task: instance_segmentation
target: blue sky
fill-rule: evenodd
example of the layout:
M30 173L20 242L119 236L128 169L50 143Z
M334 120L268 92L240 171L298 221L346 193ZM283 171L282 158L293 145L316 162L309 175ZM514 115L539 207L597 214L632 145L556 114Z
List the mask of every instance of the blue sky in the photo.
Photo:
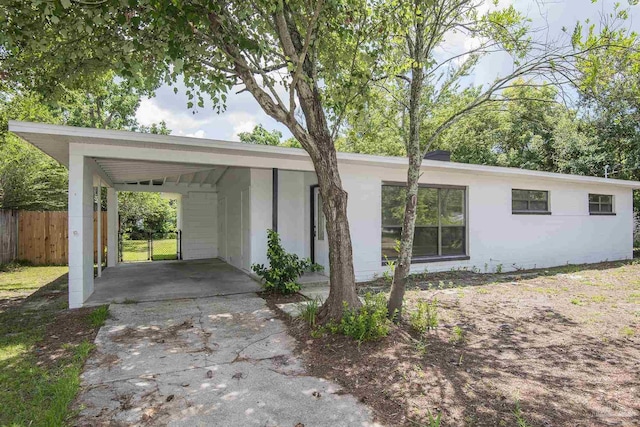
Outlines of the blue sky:
M285 127L266 115L248 92L244 92L238 95L233 92L228 95L227 110L217 115L210 104L201 109L192 110L188 109L184 85L178 84L179 93L175 95L172 87L164 86L158 89L155 97L143 99L137 114L138 121L146 125L165 120L173 135L183 135L201 138L228 140L238 140L237 133L245 131L251 131L255 125L262 124L268 129L279 129L285 138L291 135ZM593 22L599 22L601 14L607 13L613 10L614 1L606 0L593 3L589 0L548 1L544 0L500 0L498 7L506 6L512 4L532 20L531 25L534 29L549 26L548 39L556 39L562 35L562 26L572 30L577 22L589 19ZM497 76L508 72L511 67L511 62L507 56L496 55L481 62L476 69L472 77L476 84L488 83ZM449 53L462 49L469 43L468 39L451 35L446 42L445 48ZM629 24L633 30L640 32L640 6L632 6ZM489 0L485 8L493 7ZM622 0L624 6L627 0Z

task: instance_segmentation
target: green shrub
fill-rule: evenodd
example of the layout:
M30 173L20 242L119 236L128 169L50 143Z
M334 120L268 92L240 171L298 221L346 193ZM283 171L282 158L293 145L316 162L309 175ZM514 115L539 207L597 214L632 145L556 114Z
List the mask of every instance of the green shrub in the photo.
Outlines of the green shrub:
M330 325L329 328L334 333L338 332L353 338L358 342L377 340L388 335L391 321L387 317L387 305L385 296L381 293L374 295L368 292L364 297L364 303L360 310L352 310L345 302L345 307L344 314L339 325Z
M438 300L434 298L432 301L422 300L418 301L416 311L411 312L409 321L412 328L421 334L430 329L435 329L438 325Z
M271 266L268 268L261 264L253 264L251 269L264 280L263 286L265 290L285 294L289 294L294 293L300 290L300 286L296 281L307 269L311 268L312 264L309 259L301 259L295 254L287 253L282 246L278 233L272 230L268 230L268 244L267 257Z

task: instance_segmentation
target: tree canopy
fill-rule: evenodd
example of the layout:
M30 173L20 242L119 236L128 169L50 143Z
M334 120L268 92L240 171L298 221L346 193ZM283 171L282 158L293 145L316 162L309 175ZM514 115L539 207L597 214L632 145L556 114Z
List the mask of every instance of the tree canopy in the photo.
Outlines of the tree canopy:
M88 89L60 90L57 98L46 98L42 95L32 91L15 89L5 86L4 91L0 91L0 208L7 209L42 210L66 210L68 198L67 194L68 180L66 168L38 149L22 140L8 131L8 119L56 124L168 134L165 122L148 126L141 126L134 116L140 103L141 94L124 81L116 82L113 75L109 73L94 81Z

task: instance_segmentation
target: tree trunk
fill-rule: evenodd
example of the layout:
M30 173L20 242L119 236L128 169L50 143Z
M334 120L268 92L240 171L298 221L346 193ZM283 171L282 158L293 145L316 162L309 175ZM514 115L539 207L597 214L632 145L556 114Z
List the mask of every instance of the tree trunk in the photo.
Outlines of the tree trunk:
M323 323L330 320L338 321L342 318L345 303L351 308L359 308L361 304L356 292L351 238L347 212L348 194L343 188L339 173L336 149L330 134L321 104L317 87L310 90L301 90L300 97L301 106L305 114L308 130L308 135L315 149L308 150L314 166L318 180L319 190L323 200L323 212L326 218L327 235L329 246L330 292L318 315L319 322Z
M326 218L326 227L329 246L330 284L329 296L319 313L319 321L324 323L329 320L338 320L342 317L345 303L351 308L359 308L360 304L355 287L355 278L353 266L352 244L350 234L349 224L347 216L347 204L348 196L342 187L337 170L337 159L324 163L320 169L316 168L320 191L323 201L323 211ZM335 157L335 149L332 157Z
M318 316L321 323L330 320L341 320L343 313L343 302L347 303L349 307L358 308L360 303L356 293L351 239L347 214L347 193L343 190L339 172L335 145L330 133L316 76L315 66L307 55L303 60L302 79L292 75L292 85L289 89L297 97L304 116L304 127L295 117L295 105L291 105L291 111L284 111L258 84L239 49L231 43L225 43L227 53L234 61L234 68L246 87L267 114L287 126L309 155L313 163L323 201L323 210L327 223L327 234L329 246L330 290L329 297L322 307ZM283 50L292 57L299 57L303 49L302 40L292 20L287 21L286 8L280 11L273 17ZM215 32L222 26L218 15L210 14L209 18Z
M409 135L406 145L409 162L407 176L407 191L405 203L405 209L400 246L400 252L395 267L394 276L387 308L389 317L397 321L402 317L402 305L408 276L410 272L415 226L418 189L418 184L422 160L420 144L420 106L424 73L422 68L424 59L423 42L424 22L419 21L416 25L416 34L412 49L413 63L411 77L409 99Z

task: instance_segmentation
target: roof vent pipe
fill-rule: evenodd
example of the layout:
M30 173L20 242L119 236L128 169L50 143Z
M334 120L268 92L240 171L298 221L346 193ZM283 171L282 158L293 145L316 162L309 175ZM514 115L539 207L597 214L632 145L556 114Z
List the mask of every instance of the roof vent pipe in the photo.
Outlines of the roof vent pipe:
M451 154L450 151L442 150L436 150L428 152L427 152L424 157L425 160L432 160L450 162L451 158Z

